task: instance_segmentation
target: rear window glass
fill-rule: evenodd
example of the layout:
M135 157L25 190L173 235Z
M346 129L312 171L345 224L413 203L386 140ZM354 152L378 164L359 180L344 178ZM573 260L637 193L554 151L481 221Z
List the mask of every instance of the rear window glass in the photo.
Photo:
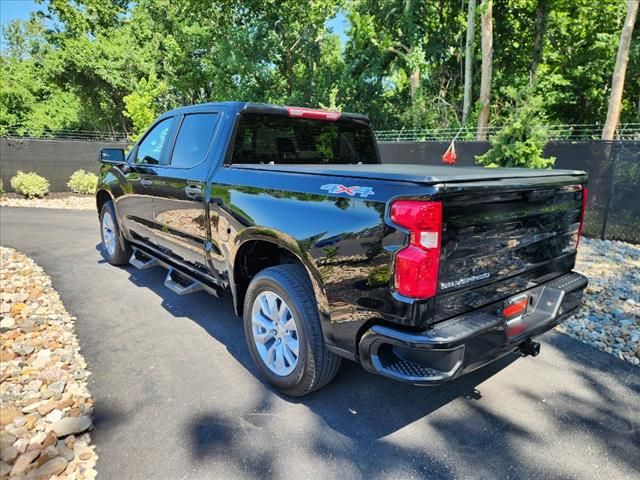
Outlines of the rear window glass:
M374 139L370 128L365 124L354 121L329 121L293 118L278 115L247 113L239 117L231 163L240 164L321 164L378 164Z

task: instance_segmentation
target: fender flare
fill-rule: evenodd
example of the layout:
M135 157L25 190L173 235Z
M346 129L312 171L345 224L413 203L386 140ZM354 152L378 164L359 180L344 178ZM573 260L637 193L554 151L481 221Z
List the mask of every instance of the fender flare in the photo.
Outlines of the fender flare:
M125 241L127 241L126 234L124 230L121 226L117 205L115 201L115 198L111 191L103 184L99 184L96 190L95 199L96 197L96 208L98 197L101 192L105 192L109 197L114 209L116 216L115 220L117 223L118 228L120 232L119 241L122 249L126 249ZM101 210L100 208L98 211L99 220L100 220Z
M314 259L299 241L286 233L273 229L262 227L249 227L237 235L234 240L231 254L229 259L229 263L232 268L229 269L230 281L230 287L236 312L240 317L242 314L242 307L239 302L235 279L233 277L235 273L237 254L244 245L251 241L260 241L273 244L291 253L293 257L297 259L306 270L313 289L321 318L330 318L329 304L323 280Z
M109 188L103 184L99 184L96 189L95 197L96 201L96 208L98 209L98 213L99 215L101 209L97 208L98 206L98 199L100 195L104 192L108 195L115 208L115 200L113 195Z

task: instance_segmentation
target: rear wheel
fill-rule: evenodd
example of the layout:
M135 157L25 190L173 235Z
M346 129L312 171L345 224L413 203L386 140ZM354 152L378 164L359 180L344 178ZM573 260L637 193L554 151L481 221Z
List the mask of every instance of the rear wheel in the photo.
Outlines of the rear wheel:
M340 363L340 357L328 351L324 343L315 297L304 269L297 265L281 265L263 270L252 279L245 296L244 313L244 325L248 346L253 359L262 377L285 394L292 396L303 396L327 384L336 376Z
M109 201L103 205L100 215L102 246L103 254L108 261L113 265L122 265L128 263L132 253L131 246L123 237L119 227L113 203Z

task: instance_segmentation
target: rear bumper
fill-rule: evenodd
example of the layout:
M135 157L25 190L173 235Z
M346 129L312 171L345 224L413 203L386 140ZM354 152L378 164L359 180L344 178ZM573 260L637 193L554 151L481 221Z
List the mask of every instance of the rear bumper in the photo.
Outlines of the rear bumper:
M587 278L575 271L520 293L529 295L530 301L526 313L517 319L519 328L510 330L507 335L506 322L498 313L504 302L497 302L480 309L440 323L423 332L409 332L381 325L376 325L367 330L361 338L359 345L360 362L365 369L401 381L423 385L433 385L445 383L516 350L529 339L547 331L574 313L581 303L582 292L588 283Z

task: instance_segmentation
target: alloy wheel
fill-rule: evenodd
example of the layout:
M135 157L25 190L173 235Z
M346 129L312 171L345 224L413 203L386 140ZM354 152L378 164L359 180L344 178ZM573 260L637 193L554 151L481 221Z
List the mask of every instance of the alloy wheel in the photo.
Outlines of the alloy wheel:
M299 339L297 325L290 308L280 296L270 291L263 291L255 298L252 309L252 334L255 345L262 361L274 374L284 377L291 374L297 366L299 358Z

